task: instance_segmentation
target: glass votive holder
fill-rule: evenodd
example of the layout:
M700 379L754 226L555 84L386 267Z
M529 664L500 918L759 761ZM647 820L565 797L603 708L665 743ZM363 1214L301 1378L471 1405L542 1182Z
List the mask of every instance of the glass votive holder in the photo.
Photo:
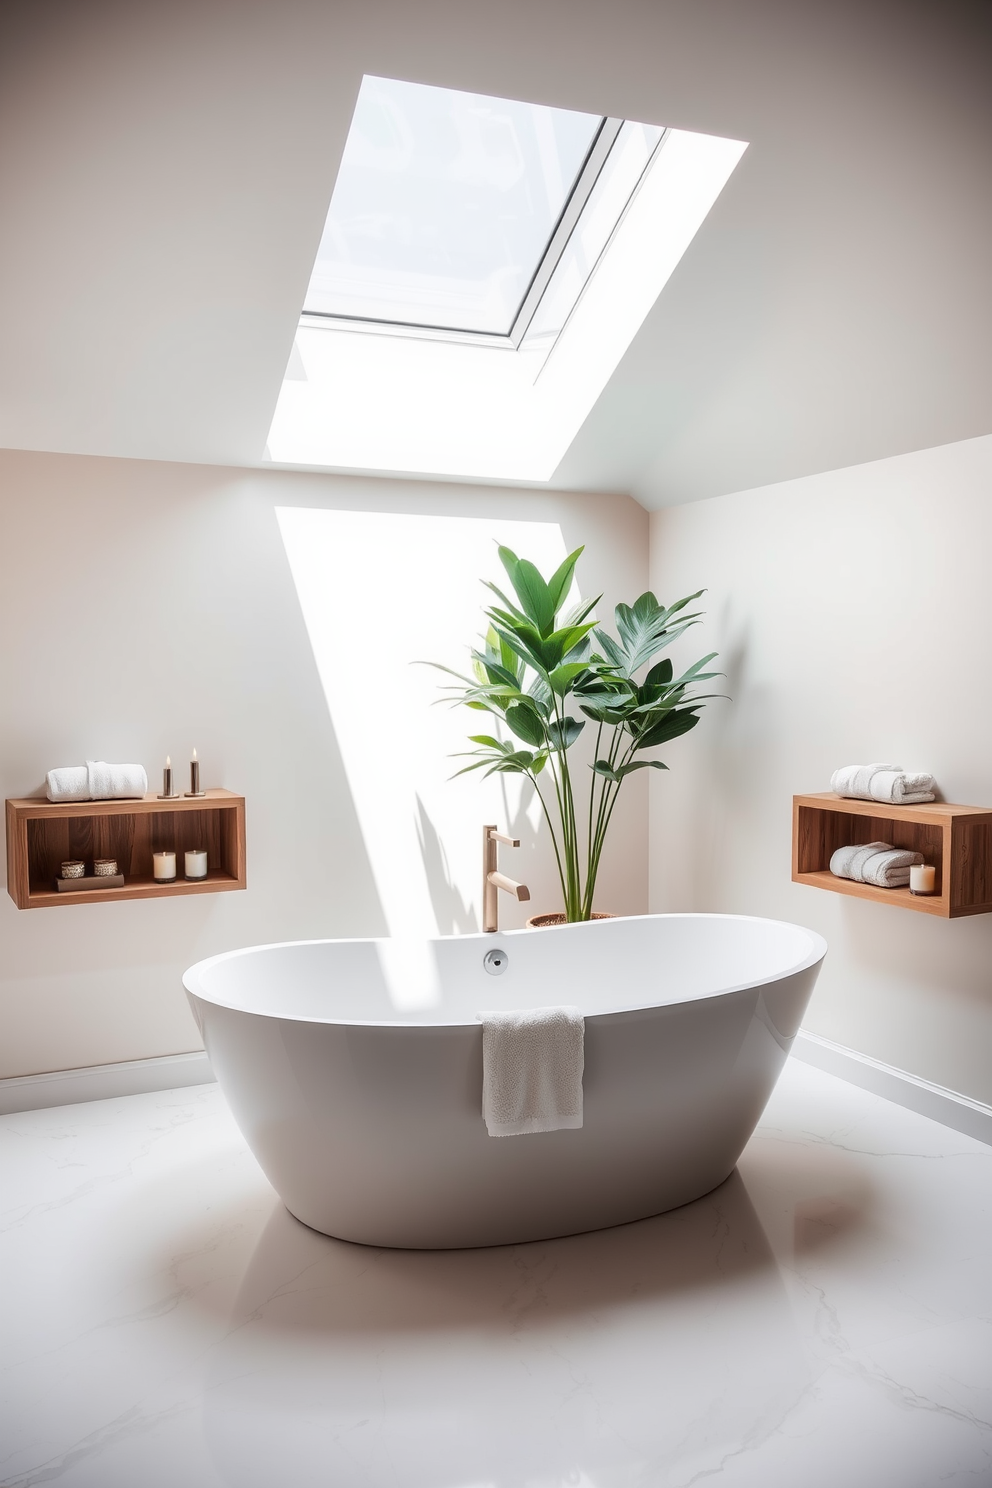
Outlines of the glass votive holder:
M85 877L85 862L77 860L63 862L61 865L61 877L64 879L75 879Z
M934 865L923 864L910 866L910 890L913 895L932 895L935 891L935 876L936 870Z
M118 866L117 861L111 858L99 858L94 860L93 867L94 876L99 877L111 877L118 875Z
M184 868L186 879L191 880L205 879L208 873L207 852L201 849L185 851Z
M160 851L153 853L153 877L156 882L165 883L176 881L176 853L172 851Z

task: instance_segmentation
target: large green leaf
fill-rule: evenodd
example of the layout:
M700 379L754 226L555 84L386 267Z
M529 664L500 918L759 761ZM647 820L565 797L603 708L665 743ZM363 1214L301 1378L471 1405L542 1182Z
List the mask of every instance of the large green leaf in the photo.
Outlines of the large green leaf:
M668 630L668 612L659 605L654 595L649 591L641 595L632 607L621 604L616 606L615 617L624 652L624 668L627 676L632 676L656 651L670 642L681 629Z
M499 555L506 569L522 609L527 616L538 629L542 637L548 635L553 627L556 608L552 601L551 594L547 584L534 564L525 559L519 559L509 548L499 547Z
M543 723L532 707L522 703L517 703L507 708L505 715L506 723L517 737L534 746L544 745L545 740L545 732Z
M636 736L636 746L638 750L649 748L665 743L686 733L694 727L699 721L697 714L687 709L674 711Z
M671 658L665 658L649 670L645 678L645 686L665 685L671 682L673 675L673 664Z
M535 629L530 624L520 623L512 629L500 625L496 627L498 634L515 653L529 666L547 679L547 672L560 662L560 653L556 652L549 668L545 663L544 654L544 642Z
M518 689L518 677L516 672L503 666L502 662L491 652L481 653L473 650L472 655L480 682L484 684L487 680L491 683L500 683Z
M549 680L551 687L559 696L564 697L569 693L576 679L587 671L586 662L564 663L549 674Z
M630 762L620 767L617 774L620 779L633 772L645 768L651 768L663 770L668 770L669 767L661 761L653 760L643 760Z
M585 726L584 722L579 721L570 716L563 719L561 723L555 722L549 725L547 732L552 748L556 751L566 750L572 746L578 738Z
M602 646L606 654L608 661L624 675L626 675L626 655L624 651L607 633L597 629L595 633L595 638Z
M557 614L567 595L570 588L575 567L578 559L584 551L584 546L581 546L566 558L552 576L547 585L552 602L554 613Z

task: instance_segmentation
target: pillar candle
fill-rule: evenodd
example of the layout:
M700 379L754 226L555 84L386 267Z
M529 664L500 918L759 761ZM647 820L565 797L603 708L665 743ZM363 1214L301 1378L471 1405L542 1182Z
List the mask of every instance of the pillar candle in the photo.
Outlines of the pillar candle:
M161 851L153 853L153 876L156 881L165 882L175 881L176 875L176 853L172 851Z

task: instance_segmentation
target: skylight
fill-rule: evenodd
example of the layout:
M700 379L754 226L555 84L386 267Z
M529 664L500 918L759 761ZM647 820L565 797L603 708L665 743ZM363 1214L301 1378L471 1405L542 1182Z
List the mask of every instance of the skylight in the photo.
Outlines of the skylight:
M510 335L607 120L599 116L366 75L362 83L304 307L306 314L485 334Z
M343 155L318 256L268 437L266 458L279 464L531 483L549 481L748 146L743 141L366 76Z

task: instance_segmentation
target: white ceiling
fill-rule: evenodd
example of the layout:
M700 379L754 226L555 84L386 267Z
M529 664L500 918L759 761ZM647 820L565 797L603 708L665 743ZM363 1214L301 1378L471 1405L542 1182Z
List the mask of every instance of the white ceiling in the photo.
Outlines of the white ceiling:
M630 491L649 507L724 493L992 431L992 171L991 4L864 0L500 0L48 0L5 0L0 26L0 446L248 466L260 463L361 76L376 73L748 139L750 148L551 482L559 488Z

